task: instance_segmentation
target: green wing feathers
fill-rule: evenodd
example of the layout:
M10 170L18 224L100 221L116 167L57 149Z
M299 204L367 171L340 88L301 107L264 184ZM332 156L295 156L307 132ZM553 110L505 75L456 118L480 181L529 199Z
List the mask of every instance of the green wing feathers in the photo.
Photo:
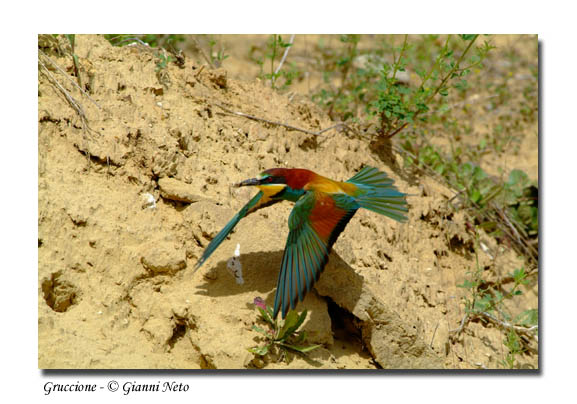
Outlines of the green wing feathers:
M407 221L406 212L408 212L406 194L400 192L396 187L393 180L387 174L372 167L366 167L346 182L356 185L358 189L354 196L359 205L364 208L389 217L400 222Z
M311 290L314 284L319 278L327 262L332 246L358 208L353 198L349 197L345 200L342 196L335 198L320 192L307 192L295 205L289 219L289 226L290 230L285 249L279 274L274 307L274 318L281 312L284 319L290 308L295 309L298 302L303 300L307 292Z

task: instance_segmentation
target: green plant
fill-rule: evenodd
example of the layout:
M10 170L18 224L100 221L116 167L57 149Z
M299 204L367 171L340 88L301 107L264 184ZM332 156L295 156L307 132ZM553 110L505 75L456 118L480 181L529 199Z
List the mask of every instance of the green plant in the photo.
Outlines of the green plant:
M113 46L123 46L135 42L147 45L154 48L166 48L168 49L176 47L180 43L185 41L184 35L178 34L105 34L104 38L108 40Z
M513 220L524 237L536 238L538 235L538 192L537 183L530 181L526 173L521 170L511 170L508 181L505 185L509 192L504 195L504 202L507 206Z
M509 322L512 318L504 308L503 303L506 299L511 299L522 294L522 292L519 287L527 284L527 275L524 268L516 269L510 276L513 280L514 284L510 289L501 291L500 288L484 285L480 275L479 267L473 274L473 281L466 281L461 285L456 286L466 288L473 290L473 296L472 300L466 300L466 309L469 314L492 313L496 313Z
M504 359L500 362L502 366L511 369L515 368L516 362L516 356L523 352L520 339L518 335L513 331L511 330L506 333L506 335L503 345L508 349L508 353L506 354Z
M454 147L448 155L441 148L426 141L426 134L419 136L402 136L401 150L405 156L405 165L407 169L420 170L441 178L452 188L457 190L462 203L461 208L466 209L475 220L476 224L496 237L512 246L531 261L538 261L538 251L535 245L538 239L538 190L536 182L530 181L526 173L521 170L512 170L507 180L487 174L478 164L471 162L468 158L476 156L479 160L486 147L486 143L465 150L461 147Z
M225 53L224 45L221 42L219 49L215 51L216 46L220 43L212 37L209 37L208 41L209 47L210 62L212 66L216 67L220 67L225 59L226 59L230 56Z
M312 96L313 100L326 108L331 119L349 120L358 121L359 107L365 104L365 94L372 78L376 74L371 59L363 66L359 67L355 66L355 61L360 56L358 45L361 35L340 35L339 40L343 46L336 51L324 47L322 42L318 45L322 55L320 67L323 73L324 86ZM339 85L335 87L333 82L338 80Z
M258 297L254 299L254 303L260 313L260 320L269 328L266 330L254 324L252 329L262 335L264 339L264 345L248 348L248 351L261 357L271 354L277 356L279 361L284 361L288 363L293 359L290 353L305 354L321 346L319 345L313 345L305 346L301 345L306 341L306 332L298 330L306 318L307 312L305 309L300 315L292 310L288 312L284 320L278 321L273 318L273 312L271 308L267 307L263 300Z
M379 136L390 138L405 128L409 124L427 120L434 103L439 114L449 107L443 102L438 106L433 102L437 97L446 98L452 87L464 96L469 86L466 78L472 70L483 68L482 62L494 47L487 40L480 46L473 46L479 35L448 35L443 43L439 40L439 36L431 35L422 36L420 40L409 40L409 36L405 35L400 46L392 44L396 37L384 37L380 49L359 51L360 35L341 35L340 40L343 45L338 51L327 50L320 46L322 54L321 68L324 73L324 85L313 96L313 100L326 107L328 113L333 119L350 120L367 124L372 120L377 119L377 132ZM418 79L418 85L407 69L415 72ZM431 63L431 54L437 55ZM333 84L338 81L338 88Z
M267 43L267 51L264 58L270 60L270 72L263 75L264 78L270 80L272 88L277 88L276 84L278 79L285 74L285 73L277 67L275 70L275 64L276 58L280 56L283 50L293 45L289 42L284 42L281 35L276 35L271 35ZM285 80L285 87L288 85ZM290 80L292 82L292 76Z
M517 269L505 279L513 282L513 286L506 289L503 284L493 284L486 282L482 279L483 272L479 265L477 253L475 248L476 267L474 271L467 272L468 277L458 287L466 289L469 293L464 296L465 314L460 328L453 332L460 332L468 322L474 319L480 319L484 321L493 323L505 331L505 338L502 344L509 350L500 364L505 367L514 368L516 356L526 351L521 335L532 337L538 326L538 313L536 309L528 309L513 318L505 305L505 301L510 300L522 295L521 286L528 284L528 275L523 268Z
M285 63L287 52L293 44L294 35L290 38L288 42L284 41L281 35L270 35L264 46L252 46L249 52L249 59L259 66L259 76L262 80L266 80L270 81L271 87L278 90L283 90L289 87L295 79L301 79L304 73L299 69L295 63L288 63L289 69L281 69ZM278 57L281 60L277 63ZM264 71L268 68L268 73Z
M158 52L155 56L159 59L156 65L156 72L158 72L162 70L167 68L168 64L172 59L172 57L164 52Z
M72 57L75 76L76 76L78 83L79 86L82 87L82 83L79 68L79 64L78 57L75 52L75 35L73 34L65 34L64 36L66 37L70 45L71 49L70 53Z
M168 64L174 61L178 64L181 59L180 52L177 48L178 43L185 41L184 36L179 34L107 34L103 36L114 46L125 46L132 43L136 43L142 45L147 49L154 53L154 55L157 59L155 71L158 73L167 68ZM174 57L167 53L167 51L176 56Z
M428 69L422 68L416 68L416 73L420 79L420 83L416 88L397 81L397 73L405 71L408 64L406 54L409 49L408 39L406 34L402 46L398 48L398 57L394 58L392 63L383 65L380 79L377 86L377 99L369 104L369 113L379 118L379 135L389 138L393 136L418 118L422 121L427 119L422 115L430 109L430 104L436 96L447 97L452 86L462 92L468 88L466 77L473 68L482 66L482 62L493 47L489 42L485 41L483 45L475 48L476 52L470 56L466 64L467 57L479 35L464 35L458 35L462 44L451 45L452 35L448 35L443 46L439 49L435 61ZM455 51L459 45L464 45L464 49L458 55Z

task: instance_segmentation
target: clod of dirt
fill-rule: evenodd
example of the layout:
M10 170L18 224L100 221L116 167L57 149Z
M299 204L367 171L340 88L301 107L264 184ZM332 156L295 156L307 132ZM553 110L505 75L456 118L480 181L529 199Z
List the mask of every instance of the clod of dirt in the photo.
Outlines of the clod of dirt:
M42 289L45 301L51 309L57 312L65 312L73 305L77 303L78 297L78 292L75 286L62 278L62 272L59 271L52 274L49 279L45 279L42 283Z
M176 179L172 178L165 178L158 179L158 183L160 190L160 192L163 198L180 202L192 203L200 201L204 198L194 193L194 187Z
M162 242L160 243L150 243L145 246L141 260L141 262L145 268L154 274L173 274L185 268L186 268L186 262L185 251L175 249L174 245L168 242Z
M209 71L208 76L209 80L219 88L223 89L227 88L227 73L225 69L222 68L211 71Z

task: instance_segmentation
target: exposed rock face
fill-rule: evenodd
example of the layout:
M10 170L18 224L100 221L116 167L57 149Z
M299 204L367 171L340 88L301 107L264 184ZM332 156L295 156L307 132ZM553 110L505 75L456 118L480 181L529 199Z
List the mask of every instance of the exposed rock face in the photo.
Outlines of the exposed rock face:
M337 255L333 253L326 269L316 286L319 295L329 297L338 305L354 315L358 320L357 325L361 330L363 341L377 362L384 368L443 368L443 360L423 341L422 326L418 321L411 323L403 320L392 308L387 306L372 290L370 285Z

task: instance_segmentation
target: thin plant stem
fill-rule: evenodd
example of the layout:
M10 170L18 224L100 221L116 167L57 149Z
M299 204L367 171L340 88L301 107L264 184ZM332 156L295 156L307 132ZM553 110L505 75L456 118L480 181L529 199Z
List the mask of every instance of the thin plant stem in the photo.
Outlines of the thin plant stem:
M274 74L277 75L280 71L285 61L289 51L292 46L295 36L295 34L292 34L288 42L289 46L286 47L283 55L279 64L276 69Z
M404 51L405 52L407 44L408 34L405 34L404 42L399 55L399 59L394 62L394 68L392 76L392 80L395 80L399 65L403 56Z

